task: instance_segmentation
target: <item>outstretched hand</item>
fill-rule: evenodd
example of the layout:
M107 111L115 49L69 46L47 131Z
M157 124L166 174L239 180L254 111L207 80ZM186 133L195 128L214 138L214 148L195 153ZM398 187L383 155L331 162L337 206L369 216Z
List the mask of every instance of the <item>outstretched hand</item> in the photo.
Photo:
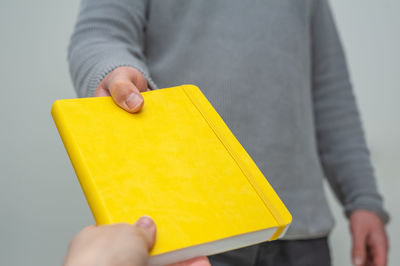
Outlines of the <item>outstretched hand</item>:
M388 240L383 222L379 216L371 211L363 210L355 210L350 217L350 228L352 235L353 243L352 252L353 264L356 266L387 266Z
M142 217L133 225L121 223L119 224L99 226L89 226L85 228L76 235L71 242L64 262L64 266L105 266L110 265L117 266L147 266L149 258L149 252L154 244L156 232L156 226L151 218L147 217ZM209 266L210 264L206 257L200 257L170 266Z
M118 67L106 76L101 82L96 89L94 95L96 97L108 96L112 96L115 103L128 112L133 113L140 111L143 106L144 102L143 98L140 92L144 92L149 90L146 79L140 71L134 68L130 67Z

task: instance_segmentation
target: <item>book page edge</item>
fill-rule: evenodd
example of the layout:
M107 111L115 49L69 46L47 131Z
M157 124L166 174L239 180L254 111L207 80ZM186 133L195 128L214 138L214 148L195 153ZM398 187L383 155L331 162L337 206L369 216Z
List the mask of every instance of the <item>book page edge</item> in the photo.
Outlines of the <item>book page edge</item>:
M278 229L278 227L274 227L245 234L243 234L223 239L194 246L185 248L150 257L149 266L157 266L169 264L178 262L197 257L202 256L208 256L232 250L252 245L259 243L268 241L274 234Z

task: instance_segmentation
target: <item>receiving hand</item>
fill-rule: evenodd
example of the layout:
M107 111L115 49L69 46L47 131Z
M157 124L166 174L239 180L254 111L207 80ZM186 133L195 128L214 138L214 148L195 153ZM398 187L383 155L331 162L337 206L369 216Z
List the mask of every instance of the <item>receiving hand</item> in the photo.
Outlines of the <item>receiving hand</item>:
M143 216L133 225L120 223L120 224L97 226L89 226L85 228L76 235L71 242L64 262L64 266L141 266L145 266L148 264L149 252L154 244L156 232L156 227L151 218ZM201 257L176 264L174 266L209 266L208 258Z
M133 113L140 111L143 106L144 102L143 98L140 92L144 92L149 90L147 85L147 81L140 71L134 68L130 67L118 67L106 76L101 82L96 89L94 95L96 97L107 96L111 95L115 103L128 112Z
M386 266L387 264L388 240L383 222L379 216L371 211L363 210L355 210L350 217L350 226L353 242L352 252L353 264L357 266L367 266L371 265L376 266Z

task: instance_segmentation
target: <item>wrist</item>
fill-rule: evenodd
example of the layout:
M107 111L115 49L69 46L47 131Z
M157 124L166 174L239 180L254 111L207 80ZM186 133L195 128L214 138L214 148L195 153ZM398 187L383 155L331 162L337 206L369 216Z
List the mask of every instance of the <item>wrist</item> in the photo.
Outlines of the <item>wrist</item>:
M371 206L367 206L361 205L359 206L353 206L353 208L346 209L345 212L346 217L350 219L353 214L357 212L367 212L376 215L382 222L385 225L389 222L390 218L389 214L382 208Z

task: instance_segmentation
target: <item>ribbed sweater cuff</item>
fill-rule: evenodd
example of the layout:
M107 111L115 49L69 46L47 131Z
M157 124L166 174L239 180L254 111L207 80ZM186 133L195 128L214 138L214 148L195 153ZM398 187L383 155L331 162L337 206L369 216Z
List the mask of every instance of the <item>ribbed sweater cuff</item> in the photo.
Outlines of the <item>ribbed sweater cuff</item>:
M111 72L118 67L127 66L135 68L141 72L148 82L148 86L152 89L157 89L157 86L151 78L148 70L146 65L142 61L137 59L133 57L129 54L123 54L119 55L111 54L106 56L95 65L90 73L89 77L86 80L86 84L81 85L83 86L80 88L86 91L80 91L79 96L84 97L92 97L97 87L102 80Z
M349 218L352 212L358 210L366 210L371 211L375 213L383 220L384 224L388 223L390 219L390 217L388 213L382 206L382 204L378 203L374 200L368 199L369 198L365 198L357 200L357 202L345 206L345 215Z

